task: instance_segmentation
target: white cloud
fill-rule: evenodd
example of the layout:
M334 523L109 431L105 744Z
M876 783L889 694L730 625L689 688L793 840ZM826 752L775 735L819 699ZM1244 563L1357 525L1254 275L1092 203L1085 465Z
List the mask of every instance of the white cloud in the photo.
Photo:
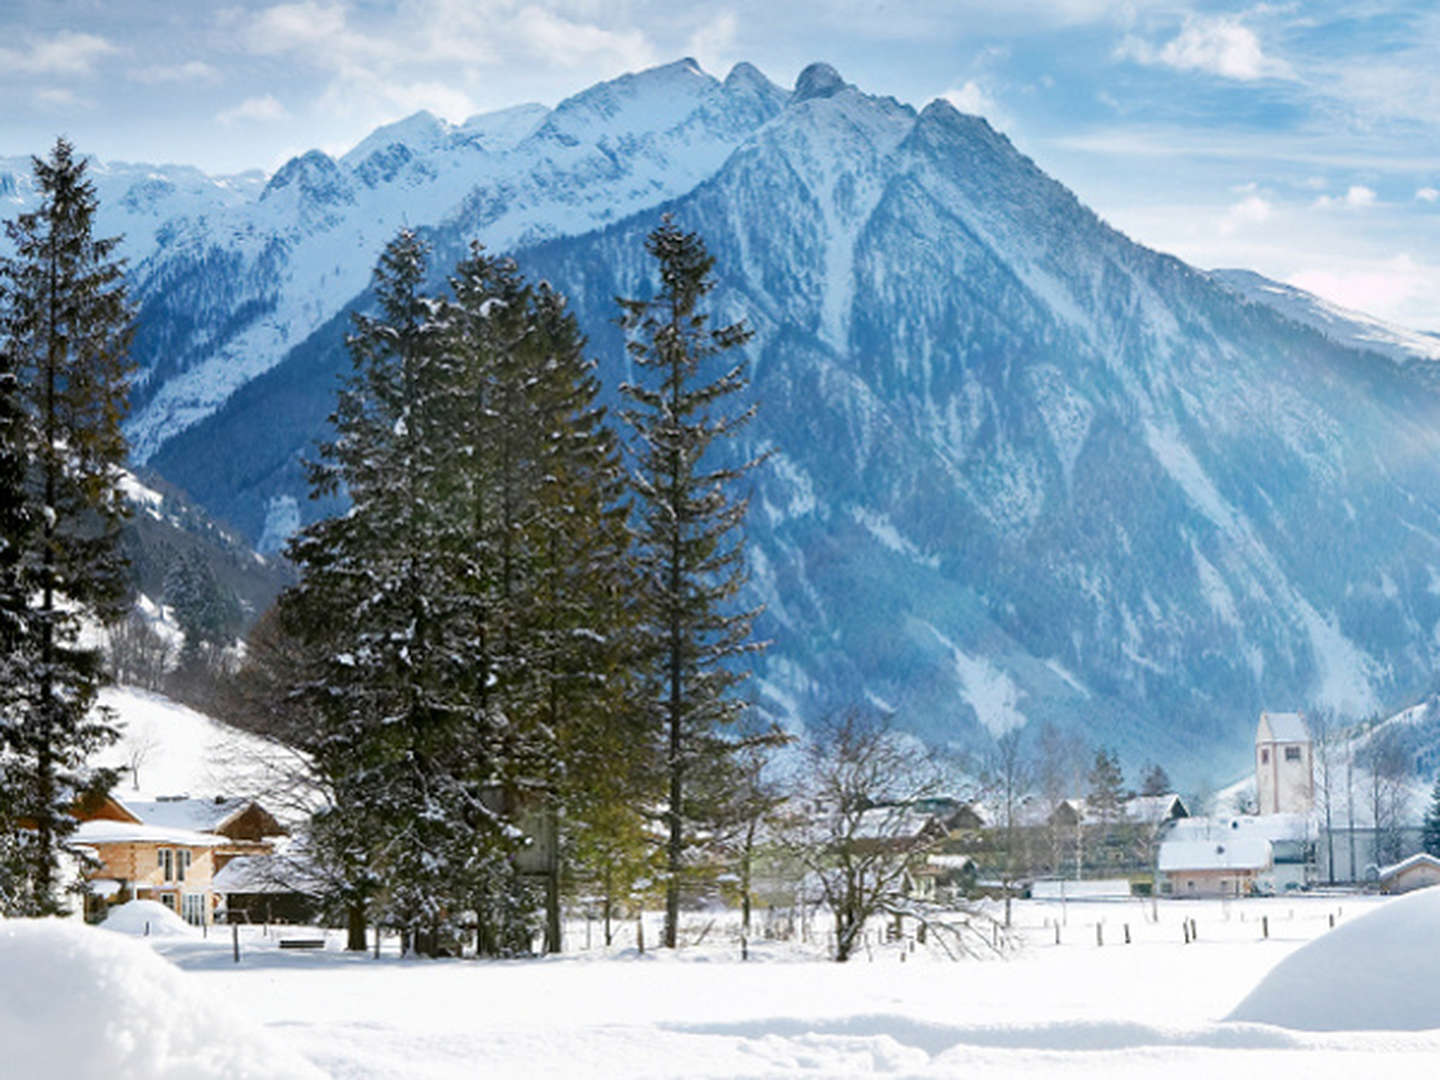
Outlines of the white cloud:
M975 79L969 79L961 87L948 89L941 96L961 112L982 116L996 129L1007 130L1013 127L1011 118L992 92Z
M1258 194L1249 194L1247 197L1230 206L1220 220L1219 227L1220 232L1225 235L1232 235L1237 231L1247 226L1261 224L1268 220L1272 213L1272 204Z
M345 10L340 3L323 4L304 0L299 3L279 4L259 12L251 22L244 36L244 41L252 51L264 54L279 54L295 50L316 49L316 60L354 45L347 35Z
M343 121L340 128L360 133L423 108L457 123L480 111L482 105L512 104L517 99L507 87L517 74L526 82L543 72L558 73L577 86L658 63L657 54L643 31L620 26L611 7L585 0L542 6L518 0L408 0L393 15L327 0L302 0L274 5L252 14L234 12L224 18L241 49L260 55L284 56L327 77L305 111ZM703 39L719 47L735 26L722 15L712 20Z
M181 64L170 66L154 66L136 69L129 74L133 81L145 84L183 83L200 83L217 81L220 73L212 64L198 60L192 60Z
M695 30L689 37L686 52L697 60L705 70L721 75L731 66L735 58L733 51L736 42L738 23L734 12L724 11Z
M1313 204L1315 208L1323 209L1334 208L1347 208L1356 209L1374 206L1377 198L1376 192L1372 189L1363 185L1351 185L1343 196L1321 196Z
M32 91L32 97L38 107L53 110L62 109L93 108L93 102L79 96L71 90L66 88L41 88Z
M223 125L230 125L241 122L268 122L286 118L289 114L283 105L271 94L248 98L235 106L216 113L216 120Z
M78 75L90 75L96 60L121 51L104 38L92 34L62 31L47 39L32 39L22 48L0 47L0 67L27 74Z
M1440 201L1440 190L1434 187L1426 186L1418 189L1415 193L1415 199L1430 203Z
M1227 16L1210 17L1188 16L1177 36L1159 48L1133 34L1123 39L1117 51L1117 56L1151 66L1167 66L1180 71L1199 71L1234 80L1251 81L1269 78L1292 79L1296 76L1287 62L1266 55L1255 32L1237 19Z

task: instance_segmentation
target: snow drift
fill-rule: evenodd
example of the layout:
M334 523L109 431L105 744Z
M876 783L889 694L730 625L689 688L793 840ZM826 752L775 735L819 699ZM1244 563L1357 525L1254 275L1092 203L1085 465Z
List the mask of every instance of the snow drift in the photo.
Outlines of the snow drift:
M137 936L173 937L197 937L198 931L165 905L153 900L133 900L110 908L102 925L104 929Z
M243 1021L202 992L200 986L143 944L77 924L48 920L0 920L0 1043L4 1076L22 1080L57 1077L79 1080L316 1080L322 1075L288 1049L276 1046L253 1022Z
M1428 888L1396 899L1309 943L1276 966L1229 1016L1228 1020L1266 1023L1294 1029L1317 1031L1409 1030L1440 1029L1440 955L1433 947L1440 934L1440 888Z

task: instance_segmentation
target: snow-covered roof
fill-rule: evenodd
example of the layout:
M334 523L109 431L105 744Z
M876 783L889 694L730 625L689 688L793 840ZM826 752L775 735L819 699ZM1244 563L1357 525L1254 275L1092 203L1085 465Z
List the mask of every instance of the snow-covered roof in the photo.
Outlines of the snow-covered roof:
M927 864L937 867L948 869L963 869L973 864L971 856L960 854L954 854L934 853L927 856Z
M212 878L212 889L219 893L264 893L277 894L312 891L316 878L304 865L292 859L263 856L243 856L231 859Z
M129 801L125 805L147 824L165 827L210 832L218 831L230 818L241 812L251 804L251 800L240 798L181 798L162 798L156 801Z
M1275 742L1286 743L1311 741L1311 737L1302 715L1298 713L1278 713L1262 712L1257 730L1256 742Z
M1172 793L1157 795L1140 795L1127 800L1124 809L1126 819L1133 822L1148 824L1158 824L1176 816L1184 816L1187 812L1183 802L1178 794Z
M934 819L933 815L902 806L883 806L870 808L861 814L853 834L855 839L906 839L918 837Z
M1436 869L1440 869L1440 859L1424 851L1414 854L1398 862L1380 869L1378 877L1383 881L1418 866L1429 866Z
M77 844L98 845L112 843L151 843L195 847L215 847L231 843L227 837L211 833L182 828L171 828L153 825L105 820L92 820L79 823L72 840Z
M1175 840L1221 841L1240 838L1261 839L1272 842L1303 842L1310 836L1310 817L1304 814L1285 813L1257 815L1179 818L1170 828L1169 838Z
M1206 840L1167 840L1161 844L1157 865L1162 872L1179 872L1195 870L1265 869L1271 865L1273 860L1270 841L1255 837L1233 837L1218 841Z
M121 883L117 880L105 878L91 878L86 883L86 887L90 894L107 899L118 894L122 888Z

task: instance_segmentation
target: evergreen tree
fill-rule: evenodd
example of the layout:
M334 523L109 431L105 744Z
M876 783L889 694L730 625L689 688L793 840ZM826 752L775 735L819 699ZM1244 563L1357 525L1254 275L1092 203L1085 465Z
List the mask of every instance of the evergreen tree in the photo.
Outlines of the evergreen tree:
M127 451L119 425L126 407L131 320L115 250L119 239L96 239L91 232L97 201L83 162L61 138L47 161L33 160L40 206L5 225L14 255L0 260L0 371L19 391L5 405L7 469L22 468L28 517L6 558L27 602L20 623L9 630L22 636L21 663L13 666L4 730L11 811L34 825L33 841L23 844L30 886L23 908L40 914L59 909L58 857L75 822L69 812L78 796L108 787L114 775L85 767L91 753L116 737L108 716L92 707L104 673L100 651L79 643L80 620L112 621L125 597L124 565L115 541L126 510L117 479ZM14 410L15 396L23 406L23 424Z
M408 934L433 933L446 916L443 900L470 844L463 823L483 806L476 791L457 786L458 729L465 718L466 657L449 647L443 632L453 591L439 535L452 477L453 430L448 427L451 394L433 301L422 292L426 271L426 247L413 232L403 230L384 251L374 278L378 315L358 317L349 344L355 371L337 399L336 438L322 447L324 461L311 468L316 497L344 492L353 503L350 513L318 522L297 536L289 551L304 575L288 598L295 620L324 650L309 686L322 719L320 772L332 779L338 802L316 818L316 831L346 864L380 874L388 917ZM368 891L351 881L351 894Z
M629 720L622 663L629 646L625 551L628 544L618 446L596 402L599 388L582 336L561 295L544 284L528 286L510 260L489 258L476 246L450 279L454 302L445 317L453 349L463 360L467 412L458 419L457 441L468 448L456 471L464 478L458 570L467 604L478 704L470 746L481 753L473 769L499 785L507 813L543 813L551 861L546 872L546 946L560 948L560 852L571 847L561 835L568 815L593 810L592 781L631 776L636 735L613 737Z
M1096 751L1092 767L1088 775L1087 812L1096 819L1109 822L1119 820L1125 801L1123 777L1118 758L1112 750L1101 748Z
M1096 752L1093 764L1088 776L1089 787L1086 798L1086 814L1098 824L1100 848L1105 858L1114 856L1117 839L1123 848L1126 838L1118 835L1118 826L1123 815L1125 800L1123 776L1118 759L1114 752L1106 748L1100 748Z
M683 231L667 216L647 238L646 249L657 263L661 288L652 299L620 299L628 352L640 380L620 387L628 402L624 414L634 433L633 490L637 500L635 556L640 576L639 599L646 640L642 664L664 786L666 947L676 946L680 895L689 847L708 818L736 741L725 733L745 707L731 692L743 676L733 662L756 646L748 643L756 611L731 611L728 606L745 582L743 530L748 500L733 493L737 482L758 462L728 463L723 445L754 417L754 405L726 412L724 407L748 386L740 362L709 378L707 370L717 358L748 341L751 333L739 323L712 329L698 305L713 287L713 260L699 236Z
M1140 794L1147 796L1156 796L1169 794L1174 790L1173 785L1165 769L1158 764L1153 764L1145 771Z
M180 660L182 669L197 665L229 644L241 619L239 604L233 593L220 583L203 554L196 548L176 555L167 570L163 585L164 602L170 607L183 635L183 645Z
M1438 775L1432 790L1432 800L1425 817L1422 830L1421 850L1440 858L1440 775Z

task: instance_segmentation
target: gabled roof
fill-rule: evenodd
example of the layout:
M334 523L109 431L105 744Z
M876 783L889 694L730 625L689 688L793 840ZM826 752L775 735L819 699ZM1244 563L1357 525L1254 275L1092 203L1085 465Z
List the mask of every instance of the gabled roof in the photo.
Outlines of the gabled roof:
M268 823L264 831L266 835L283 835L284 831L267 812L251 799L218 797L212 798L179 797L143 802L130 802L129 807L144 823L163 827L222 833L251 807L255 807Z
M1256 740L1257 744L1265 742L1293 743L1298 742L1311 742L1311 737L1301 713L1278 713L1262 712L1257 729Z
M879 806L865 810L860 816L853 834L854 839L920 839L927 830L944 832L943 828L933 815L902 806Z
M1125 818L1132 822L1153 825L1157 825L1173 818L1185 818L1189 816L1189 812L1178 794L1172 793L1157 795L1140 795L1127 800L1124 807Z
M1429 866L1436 869L1440 869L1440 859L1426 852L1418 852L1394 864L1382 868L1379 872L1379 880L1385 881L1417 866Z
M1161 844L1158 859L1158 868L1163 872L1171 873L1198 870L1265 869L1272 865L1273 857L1270 841L1253 837L1234 837L1218 841L1208 840L1168 840Z

